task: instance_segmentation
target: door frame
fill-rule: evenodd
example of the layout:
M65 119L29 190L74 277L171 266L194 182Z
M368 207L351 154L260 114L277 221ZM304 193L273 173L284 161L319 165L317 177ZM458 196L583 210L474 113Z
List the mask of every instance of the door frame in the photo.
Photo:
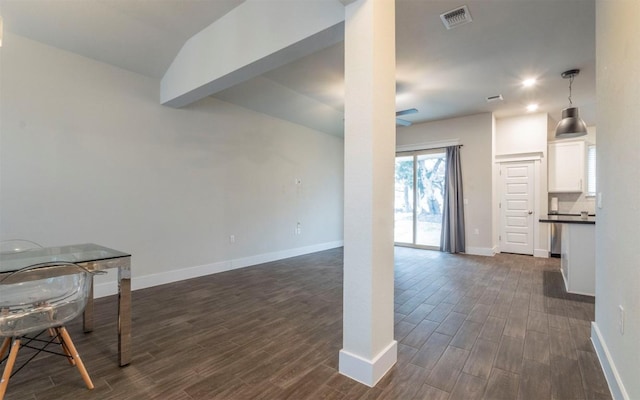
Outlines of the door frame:
M494 184L495 191L494 204L494 248L496 253L501 253L501 243L498 239L502 234L501 229L502 211L499 205L502 197L502 187L500 173L503 163L509 163L527 161L533 161L534 166L533 170L534 178L534 201L533 208L534 212L533 217L533 256L547 258L549 255L548 245L549 237L548 233L549 227L541 225L538 219L542 216L546 216L548 208L548 201L541 202L541 197L543 193L547 196L547 167L542 162L544 156L543 152L500 155L495 157ZM547 233L542 238L545 228Z

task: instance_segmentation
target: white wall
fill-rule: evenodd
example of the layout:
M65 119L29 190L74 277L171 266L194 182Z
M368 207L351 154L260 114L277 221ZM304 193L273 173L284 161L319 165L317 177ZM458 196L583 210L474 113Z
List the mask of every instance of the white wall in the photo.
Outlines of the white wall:
M539 223L538 219L542 216L546 216L548 211L547 166L547 144L548 116L545 112L500 119L496 119L496 159L497 163L520 157L537 157L538 159L535 163L536 178L535 189L537 203L535 207L534 220L534 256L548 257L549 245L549 225L545 223ZM500 225L500 209L494 208L495 224ZM496 175L496 190L499 194L500 179Z
M640 2L634 0L618 1L597 1L596 6L596 45L598 110L597 191L602 194L602 208L597 208L596 241L596 318L592 331L593 340L616 398L640 399L640 361L640 193L640 115L637 108L640 100ZM619 305L623 306L625 313L624 334L619 331Z
M547 146L547 137L548 117L546 113L538 113L534 114L528 114L507 118L496 119L496 156L505 155L540 152L546 154Z
M107 65L5 32L0 55L1 78L0 195L0 238L29 238L47 246L91 242L132 253L133 288L181 277L189 277L189 273L174 271L196 266L191 275L339 245L342 238L343 140L335 137L209 98L182 110L159 105L159 81ZM301 223L302 235L294 235L297 221ZM294 183L297 177L303 182L299 186ZM228 238L234 234L234 245Z
M499 203L497 186L496 186L499 181L499 174L500 168L499 164L495 162L497 147L497 139L496 135L497 125L497 121L494 115L492 113L492 150L491 154L492 164L492 197L491 201L492 211L492 250L495 255L499 250L500 227L499 222L500 214L497 205Z
M484 113L459 118L455 118L419 124L397 129L396 142L397 146L402 146L458 139L463 146L461 150L461 165L462 169L464 198L469 200L465 208L466 253L491 255L493 250L492 236L493 236L491 199L492 201L492 143L493 117L491 113ZM475 235L475 228L479 233Z

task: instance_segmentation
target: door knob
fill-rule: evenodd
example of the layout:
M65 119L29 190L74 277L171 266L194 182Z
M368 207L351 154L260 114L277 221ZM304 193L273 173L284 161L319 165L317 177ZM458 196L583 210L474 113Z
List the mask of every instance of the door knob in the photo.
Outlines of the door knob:
M533 214L533 211L528 211L528 214L531 215Z

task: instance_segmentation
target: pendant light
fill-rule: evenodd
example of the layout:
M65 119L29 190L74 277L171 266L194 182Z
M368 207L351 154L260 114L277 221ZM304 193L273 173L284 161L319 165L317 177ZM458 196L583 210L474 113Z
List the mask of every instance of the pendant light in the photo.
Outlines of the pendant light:
M556 128L555 138L569 138L587 135L587 128L585 123L579 116L579 111L577 107L572 107L572 84L575 77L581 71L578 69L574 69L563 72L561 75L563 79L569 79L569 97L570 107L562 110L562 118Z

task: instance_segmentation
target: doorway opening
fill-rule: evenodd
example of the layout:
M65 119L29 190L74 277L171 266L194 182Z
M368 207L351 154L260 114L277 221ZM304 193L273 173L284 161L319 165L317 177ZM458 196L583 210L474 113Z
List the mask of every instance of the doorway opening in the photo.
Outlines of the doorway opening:
M438 250L440 246L442 227L442 218L446 161L446 152L442 149L397 153L395 163L395 203L394 240L396 245L415 247Z

